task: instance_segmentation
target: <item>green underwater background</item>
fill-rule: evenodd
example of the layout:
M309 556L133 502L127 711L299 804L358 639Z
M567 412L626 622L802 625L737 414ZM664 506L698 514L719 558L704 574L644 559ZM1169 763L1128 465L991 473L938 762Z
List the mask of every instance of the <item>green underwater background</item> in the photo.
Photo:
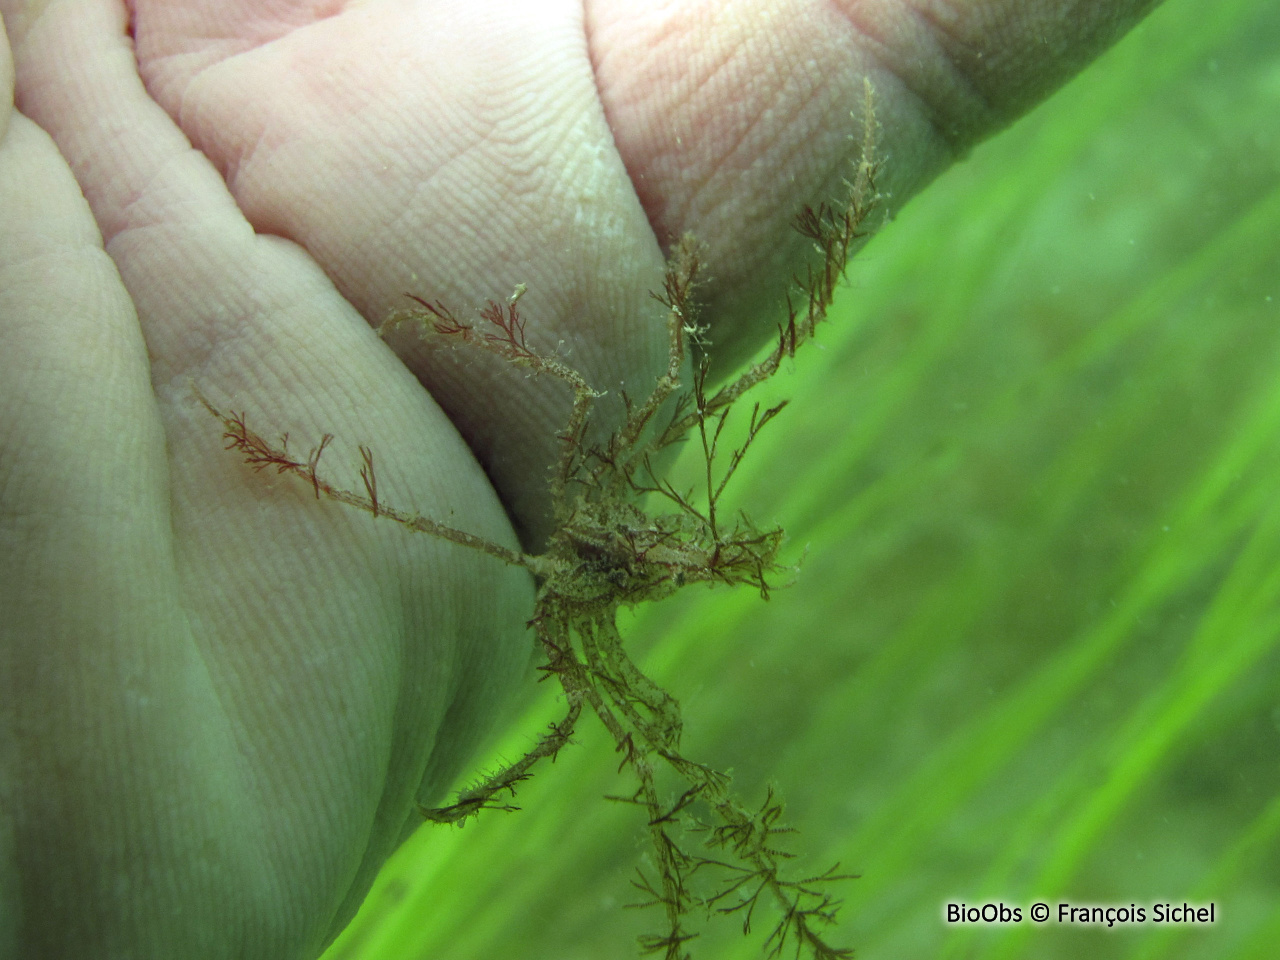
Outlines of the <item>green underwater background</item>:
M733 772L738 792L756 802L776 783L811 873L837 862L861 878L841 884L841 929L830 938L865 959L934 958L949 960L1263 960L1280 954L1280 5L1273 0L1170 0L1111 52L1038 110L975 151L905 208L855 260L829 325L765 391L793 402L761 436L734 481L730 502L788 531L787 557L802 564L794 582L771 596L697 589L622 619L633 651L685 708L685 754ZM463 828L421 828L387 866L361 912L324 960L627 960L659 918L626 908L646 842L635 808L601 799L631 789L598 722L586 718L575 745L523 787L518 814L489 813ZM1034 902L1084 904L1215 903L1216 925L1073 926L1024 918ZM768 916L747 939L734 919L713 922L690 949L709 960L761 957ZM544 683L492 753L518 757L558 707ZM944 903L1020 905L1022 924L944 924Z

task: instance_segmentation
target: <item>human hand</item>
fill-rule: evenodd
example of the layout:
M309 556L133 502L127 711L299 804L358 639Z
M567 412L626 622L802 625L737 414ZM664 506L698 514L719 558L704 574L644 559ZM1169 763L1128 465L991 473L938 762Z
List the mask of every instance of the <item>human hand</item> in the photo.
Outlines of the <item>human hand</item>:
M495 540L515 543L502 507L449 420L460 428L518 526L532 538L545 529L545 473L564 413L557 388L403 338L398 362L368 330L412 292L464 309L527 282L524 306L535 346L563 352L598 387L644 393L666 360L662 324L646 293L660 284L664 245L690 229L707 244L706 312L717 357L737 358L768 330L802 245L786 227L797 207L833 190L847 163L864 74L874 81L887 188L896 206L975 139L1018 113L1134 19L1150 3L970 3L938 37L918 3L829 6L588 4L498 4L373 5L260 13L256 4L135 4L139 67L125 45L123 12L104 0L2 6L18 66L18 107L53 137L13 114L0 144L0 564L0 956L309 956L340 928L411 819L414 796L436 800L527 665L529 582L491 560L314 499L302 485L253 474L223 448L190 383L269 434L289 430L302 451L327 430L339 437L324 462L349 487L356 442L375 450L385 497Z

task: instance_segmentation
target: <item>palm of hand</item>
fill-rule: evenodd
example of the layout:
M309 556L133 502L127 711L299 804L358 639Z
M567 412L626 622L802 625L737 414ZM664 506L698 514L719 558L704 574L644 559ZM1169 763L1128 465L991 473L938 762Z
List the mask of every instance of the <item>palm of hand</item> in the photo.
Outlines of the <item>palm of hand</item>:
M15 224L0 255L3 331L0 456L0 726L9 840L0 839L2 902L0 954L274 957L313 955L355 909L375 870L409 825L414 798L437 799L528 664L528 578L485 557L313 500L306 488L256 477L225 452L191 385L306 445L328 430L340 440L327 456L340 484L357 442L377 451L382 488L397 501L501 543L546 533L544 477L564 410L557 388L404 340L398 362L368 329L411 291L466 307L525 283L533 344L566 353L594 386L643 394L666 360L661 311L646 295L661 283L664 245L690 227L710 245L713 340L729 354L770 305L740 309L764 288L778 295L799 246L779 238L798 203L838 181L846 151L844 116L864 73L848 20L809 13L710 24L697 14L647 15L639 4L522 3L300 4L264 15L256 4L135 3L136 65L115 3L3 6L18 66L17 105L57 141L13 114L0 153L0 222ZM892 174L905 194L943 162L947 145L915 146ZM755 71L803 55L803 70ZM785 145L811 136L802 157Z

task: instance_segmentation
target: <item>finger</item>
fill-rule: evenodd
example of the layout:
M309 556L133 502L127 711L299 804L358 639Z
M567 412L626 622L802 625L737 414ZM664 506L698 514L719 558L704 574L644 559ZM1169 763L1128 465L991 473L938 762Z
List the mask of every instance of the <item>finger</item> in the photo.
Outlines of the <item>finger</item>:
M304 446L328 429L344 440L349 461L362 440L380 455L379 485L386 496L494 540L515 541L489 485L450 424L303 252L281 239L255 236L231 202L221 179L147 96L138 81L117 4L87 1L59 3L28 19L17 49L18 98L54 137L78 178L138 312L168 455L173 557L192 640L237 740L229 750L250 815L220 824L245 846L215 879L229 886L207 900L242 918L225 929L225 939L245 938L244 956L271 954L274 943L315 944L362 893L399 836L420 785L438 792L485 728L529 658L523 628L530 598L528 579L485 557L392 527L251 473L221 448L220 429L191 393L190 378L217 403L248 409L264 433L291 430ZM331 477L347 486L361 483L335 442ZM185 849L172 835L181 826L172 816L155 827L157 849ZM174 724L170 740L180 746L198 724ZM199 856L175 861L177 871L198 869ZM248 946L259 922L272 936ZM129 916L149 915L145 898Z
M776 328L789 278L808 253L807 243L789 227L801 206L836 197L862 139L864 77L873 83L875 114L880 126L881 186L895 209L981 138L1007 124L1087 63L1154 6L1157 0L805 0L690 0L658 5L642 0L589 0L587 25L603 103L622 156L660 241L667 244L689 230L706 242L711 282L705 292L715 360L722 371L739 362Z
M180 627L151 601L164 576L167 518L152 496L164 479L163 440L145 382L145 357L133 312L71 176L46 137L12 108L12 60L0 34L0 339L0 957L45 955L47 906L68 881L119 885L134 878L120 865L120 833L104 827L103 812L118 813L121 788L129 782L97 721L103 719L141 750L154 744L155 731L140 714L176 719L201 702L201 692L184 669ZM183 759L152 772L152 783L175 803L216 788L208 748L217 744L219 732L210 726ZM136 631L124 685L106 691L94 678L94 667L117 656L119 633L102 627ZM93 815L59 787L72 777L93 797ZM102 860L88 863L68 837L93 837ZM62 921L80 929L93 908L83 903ZM153 614L144 625L130 615L141 599ZM195 845L209 838L195 822L187 835ZM69 355L68 344L91 348ZM112 945L90 939L94 949ZM90 552L93 562L76 562Z
M598 429L620 417L622 391L643 398L668 364L664 312L647 294L661 288L664 263L599 108L577 0L390 3L350 5L334 16L305 4L263 12L260 5L165 1L135 5L139 55L149 88L221 171L255 228L290 237L306 248L365 317L376 324L409 303L406 293L444 302L464 317L523 283L529 290L521 302L532 347L541 354L563 354L594 388L605 391ZM402 331L392 343L463 432L531 542L548 532L547 470L556 457L570 404L564 383L529 379L497 358L422 345L411 331Z
M11 875L3 888L21 921L5 928L22 941L7 956L61 955L62 950L128 952L145 943L191 944L184 930L210 930L205 903L148 879L211 854L233 862L249 853L205 814L211 807L233 817L249 814L235 789L234 744L181 610L172 562L164 436L146 377L146 354L134 312L73 178L46 136L22 116L14 115L0 148L0 358L0 741L0 789L14 842L0 871ZM137 842L131 827L148 821L170 841L145 864L129 852Z
M51 6L25 33L19 65L19 97L56 140L78 178L138 312L151 362L151 379L167 416L200 409L190 389L191 380L215 382L222 395L250 401L270 390L276 429L316 419L309 412L318 405L330 411L332 430L383 428L391 432L390 450L409 440L394 433L409 427L425 431L434 449L421 465L432 495L446 498L441 511L475 525L479 534L510 542L510 535L453 431L301 249L276 237L253 234L215 170L150 99L136 77L124 32L123 8L109 0L76 0ZM171 442L181 442L183 431L172 431Z

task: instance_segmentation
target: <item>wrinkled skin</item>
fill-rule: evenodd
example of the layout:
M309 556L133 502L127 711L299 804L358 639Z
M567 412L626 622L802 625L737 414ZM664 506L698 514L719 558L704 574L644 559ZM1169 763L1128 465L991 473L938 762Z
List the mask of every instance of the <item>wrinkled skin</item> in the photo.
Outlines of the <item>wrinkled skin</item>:
M302 451L327 431L338 436L324 461L332 480L355 485L355 444L373 447L383 496L511 546L547 533L545 481L566 399L562 388L401 334L385 345L370 329L413 292L466 311L525 282L531 343L566 356L598 388L644 394L665 360L664 334L655 302L666 245L687 230L703 239L711 278L702 291L716 361L723 372L772 330L785 281L804 252L786 225L798 206L831 193L853 150L864 75L874 83L890 205L898 206L974 142L1022 113L1119 36L1156 0L366 0L137 0L0 1L9 47L0 45L0 570L0 957L284 960L315 957L356 909L378 866L415 823L414 798L436 801L529 672L531 584L524 572L325 501L291 479L253 473L222 448L219 425L196 400L195 388L272 436L288 430Z

